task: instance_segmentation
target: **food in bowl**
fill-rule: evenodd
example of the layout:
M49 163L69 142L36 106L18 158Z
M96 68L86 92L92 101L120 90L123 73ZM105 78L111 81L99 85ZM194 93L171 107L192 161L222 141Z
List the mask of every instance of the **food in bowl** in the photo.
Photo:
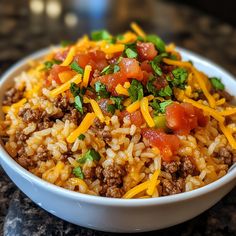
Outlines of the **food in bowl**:
M42 59L29 62L29 68L15 77L15 83L4 95L2 110L6 114L1 124L1 135L8 153L22 166L32 173L49 182L67 189L93 195L118 198L149 198L170 195L197 189L214 181L225 175L230 166L236 161L236 143L234 136L236 129L236 108L231 103L233 97L226 92L220 78L209 77L195 67L191 61L182 61L173 44L167 45L156 35L147 35L135 24L131 24L133 31L114 37L105 30L93 32L90 39L86 35L74 43L70 43L54 49Z

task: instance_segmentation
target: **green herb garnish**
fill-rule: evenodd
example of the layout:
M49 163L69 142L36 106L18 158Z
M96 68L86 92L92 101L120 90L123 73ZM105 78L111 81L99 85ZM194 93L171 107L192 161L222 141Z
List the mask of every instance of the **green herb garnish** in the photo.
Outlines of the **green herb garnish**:
M45 68L44 69L48 70L52 68L54 64L59 64L62 62L59 60L52 59L54 60L44 62Z
M80 164L84 164L85 162L89 160L92 161L99 161L101 157L99 153L92 148L93 149L88 150L83 156L83 157L77 160Z
M110 97L110 98L114 103L116 109L121 110L123 109L123 103L122 105L123 98L121 97L112 97L114 96Z
M209 78L209 79L211 83L214 88L214 89L219 90L224 90L225 86L224 85L219 78L215 77L213 77Z
M111 112L109 113L114 114L116 109L115 105L109 104L107 104L107 112Z
M163 40L159 37L155 35L154 35L150 34L152 35L147 35L146 40L153 43L157 49L160 53L165 52L165 44Z
M73 169L72 173L77 177L81 179L84 179L84 175L81 169L81 167L77 167Z
M95 90L97 94L98 98L98 99L103 98L107 98L111 95L110 94L106 89L106 88L105 84L103 84L99 81L97 82L96 82L94 86L95 86Z
M159 65L157 64L153 61L151 61L150 64L155 73L159 76L163 75L162 74L162 71Z
M172 73L174 75L174 79L170 81L173 86L174 87L178 87L182 89L184 89L188 75L188 73L186 69L182 68L177 68L173 70Z
M137 100L141 100L143 97L143 88L142 84L138 81L136 80L132 80L130 87L128 88L128 92L130 97L133 103L134 102Z
M116 64L112 65L109 65L104 68L101 72L101 75L108 74L110 74L118 72L120 69L120 67Z
M91 34L91 36L92 40L96 41L103 40L107 40L111 39L111 35L107 32L109 31L103 30L99 30L101 31L93 31Z
M149 93L153 94L154 96L158 96L158 91L154 84L154 83L156 80L157 79L153 76L150 76L146 85L146 87Z
M161 113L165 113L166 109L167 106L173 103L173 101L171 100L166 100L166 101L159 103L160 107L160 111Z
M136 50L135 50L131 48L127 48L125 51L126 54L128 58L136 58L138 54L137 54Z
M163 88L158 92L161 97L171 96L172 94L172 90L168 84L165 88Z
M85 135L84 134L80 134L78 137L79 140L84 140L85 139Z
M62 40L60 43L61 47L66 47L72 44L73 44L73 42L69 40Z
M84 69L78 65L79 64L75 61L73 61L70 66L70 68L78 73L83 75L84 71Z
M75 107L82 115L83 113L83 105L82 98L78 95L76 96L75 97Z

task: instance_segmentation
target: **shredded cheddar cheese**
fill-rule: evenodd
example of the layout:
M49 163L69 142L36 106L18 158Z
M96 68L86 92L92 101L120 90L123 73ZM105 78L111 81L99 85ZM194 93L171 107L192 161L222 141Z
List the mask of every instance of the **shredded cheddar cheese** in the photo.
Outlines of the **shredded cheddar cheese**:
M105 118L98 104L94 99L90 99L90 103L96 116L97 116L102 123L105 121Z
M70 71L64 71L60 73L59 72L58 76L61 82L64 83L71 79L73 76L72 72Z
M222 123L224 122L219 122L219 126L221 130L226 137L229 143L233 149L236 149L236 142L233 136L232 135L232 134L228 127L227 127Z
M101 47L101 50L107 54L111 54L120 52L124 51L125 47L125 45L123 44L114 44L109 45L104 46L106 47Z
M126 109L129 113L131 113L139 109L140 107L140 101L135 101L135 102L128 106Z
M10 106L2 106L2 110L5 114L6 113L12 108L18 108L25 104L27 101L27 100L28 99L24 98L22 99L18 102L13 104Z
M232 115L236 113L236 108L232 108L228 109L223 110L225 111L220 111L219 114L223 116L227 116Z
M88 86L90 74L92 69L91 65L86 65L85 68L84 73L83 80L81 84L81 86L86 87Z
M216 106L218 106L222 105L226 102L225 98L223 98L221 99L216 101Z
M90 127L93 123L96 116L95 113L87 113L86 115L80 124L78 128L73 131L67 138L67 142L69 143L73 143L77 138L79 135L85 133Z
M149 127L154 127L155 125L154 121L151 116L149 112L148 103L148 99L149 98L145 97L140 101L141 114L142 112L143 117L147 123Z
M123 105L126 107L129 106L132 102L130 98L128 98L124 101Z
M126 88L125 88L120 84L118 84L115 89L118 94L123 95L129 96L129 94Z
M194 106L201 109L207 114L213 117L218 121L220 122L224 122L224 117L219 113L221 112L218 112L212 108L209 107L193 100L188 98L186 98L185 97L184 102L190 103Z
M130 32L126 32L125 35L124 33L122 39L118 39L117 42L120 43L125 44L131 41L135 41L137 38L137 37L134 33Z
M134 187L128 191L127 191L123 197L123 198L128 199L132 198L139 193L147 189L149 185L149 180L145 182L138 185Z
M146 35L142 29L134 22L132 22L131 25L132 30L139 36L142 36L140 37L146 38Z
M66 58L65 59L61 64L61 66L68 66L72 61L75 55L75 47L71 47L68 53Z
M88 188L88 187L86 183L81 179L77 178L70 178L69 181L72 185L77 186L82 186L86 191Z
M157 179L160 173L160 170L159 169L155 171L151 177L150 180L147 190L147 194L149 195L153 195L154 191L158 181Z
M125 82L123 86L126 90L127 89L131 86L130 82Z
M64 92L70 88L71 84L72 83L79 84L81 81L81 74L78 74L76 75L71 79L63 84L56 88L51 91L50 92L50 96L55 97L60 94Z

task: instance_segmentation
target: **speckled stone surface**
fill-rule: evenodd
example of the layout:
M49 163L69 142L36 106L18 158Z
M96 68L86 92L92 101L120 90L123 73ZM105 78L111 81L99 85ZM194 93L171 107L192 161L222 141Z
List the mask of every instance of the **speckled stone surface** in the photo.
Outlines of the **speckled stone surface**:
M44 12L34 14L28 3L34 1L16 0L0 0L0 74L16 61L28 54L54 43L58 43L62 39L68 39L73 40L92 29L105 27L113 33L117 33L127 30L130 21L137 20L147 32L157 33L167 42L174 41L178 45L196 52L214 61L236 75L236 29L231 26L203 13L183 5L177 5L168 1L121 0L117 1L110 1L109 10L96 7L95 12L91 17L91 11L82 12L78 2L82 3L88 1L62 1L63 10L61 15L56 18L51 18ZM36 236L45 235L115 235L107 233L100 232L76 226L55 217L40 208L22 193L18 189L9 179L0 166L0 235L11 236L31 235ZM236 189L234 189L214 207L197 217L187 222L167 229L146 233L145 235L162 235L167 236L171 235L182 236L236 236Z

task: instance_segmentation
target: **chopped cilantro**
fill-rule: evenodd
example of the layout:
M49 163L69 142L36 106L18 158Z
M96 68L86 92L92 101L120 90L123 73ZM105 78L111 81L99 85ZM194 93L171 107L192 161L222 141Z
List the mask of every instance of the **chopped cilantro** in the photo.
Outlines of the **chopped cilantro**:
M185 85L188 75L188 73L186 69L182 68L177 68L173 70L172 73L174 75L174 79L172 81L171 79L171 84L175 87L180 87L178 88L184 89Z
M84 140L85 139L85 135L84 134L80 134L78 137L79 140Z
M160 53L165 52L165 44L163 40L159 37L155 35L150 34L152 35L147 35L146 39L148 40L146 41L152 42Z
M118 72L120 69L120 67L116 64L114 65L109 65L104 68L101 72L102 75L106 74L110 74Z
M165 88L163 88L158 92L161 97L171 96L172 94L172 90L168 84Z
M116 38L118 40L123 40L124 38L124 36L120 34L121 35L117 35Z
M82 98L78 95L76 96L75 97L75 107L82 115L83 113L83 105Z
M107 111L111 113L112 114L114 114L116 109L115 105L109 104L107 106Z
M142 84L138 81L136 80L132 80L130 87L128 88L128 92L130 97L133 103L134 102L137 100L141 100L143 97L143 88Z
M43 68L47 70L51 69L54 64L59 64L62 62L59 60L52 59L54 60L44 62L45 68Z
M83 94L82 91L78 85L76 85L73 81L70 85L70 90L73 96L75 97L80 94Z
M76 61L73 61L70 66L70 68L80 74L83 74L84 72L83 68L80 67Z
M154 96L158 96L158 91L154 84L154 83L156 80L157 79L153 76L152 76L150 77L149 78L149 79L146 85L146 87L149 93L153 94Z
M224 90L225 86L224 85L219 78L215 77L213 77L209 78L209 79L211 83L214 88L214 89L219 90Z
M99 81L95 83L95 90L99 99L102 98L107 98L111 95L110 94L106 89L106 88L105 84L103 84Z
M123 109L123 105L122 104L123 98L121 97L111 97L110 99L113 101L116 109L121 110Z
M84 179L84 175L81 169L81 167L77 167L73 169L72 173L77 177L81 179Z
M126 54L128 58L136 58L138 54L137 54L136 50L135 50L131 48L127 48L125 51Z
M172 103L174 102L171 100L167 100L163 102L162 102L158 105L160 105L160 111L161 113L165 113L166 109L166 107Z
M109 32L105 30L101 30L99 31L93 31L91 34L91 36L92 40L96 41L103 40L109 40L111 37L109 33L107 33Z
M82 158L78 159L78 162L82 164L83 164L87 161L89 160L92 161L99 161L101 157L99 153L92 148L93 149L88 150L83 156Z
M151 61L150 64L155 73L160 76L162 75L162 71L159 65L158 65L153 61Z
M137 42L138 41L144 42L145 41L143 37L142 36L138 36L137 38Z
M61 47L66 47L72 44L74 42L72 42L68 40L62 40L60 43Z
M159 101L156 99L154 99L150 104L150 105L153 109L154 111L154 115L156 115L160 112L160 108Z

